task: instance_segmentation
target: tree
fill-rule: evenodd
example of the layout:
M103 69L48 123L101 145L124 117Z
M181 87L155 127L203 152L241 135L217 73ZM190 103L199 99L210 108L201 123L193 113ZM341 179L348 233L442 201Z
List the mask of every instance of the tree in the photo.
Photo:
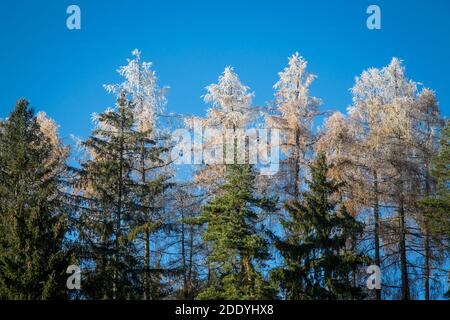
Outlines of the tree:
M447 120L446 126L442 129L442 136L440 142L440 149L438 155L433 158L431 173L434 178L437 182L437 187L436 194L424 200L424 204L430 209L429 213L431 230L434 235L445 235L449 241L450 237L450 190L449 186L450 176L450 171L449 167L450 159L450 121Z
M143 299L145 300L159 296L158 289L158 276L154 275L162 271L151 267L151 237L168 224L166 217L161 216L162 208L161 199L167 189L173 186L169 181L172 175L169 168L169 163L165 156L169 150L167 143L167 138L158 126L158 118L166 103L165 93L168 87L160 88L157 83L156 72L151 69L153 63L141 62L141 52L136 49L132 53L135 58L129 59L127 65L119 68L118 73L125 78L123 83L112 85L104 85L107 91L118 96L125 95L132 104L133 128L136 132L138 150L135 150L136 154L132 159L133 163L133 171L137 174L133 180L141 185L141 191L137 197L142 209L139 216L135 218L130 235L134 239L139 239L143 244L143 255L142 259L144 264L143 279Z
M200 278L201 268L204 264L205 250L205 246L201 238L201 231L203 226L198 224L198 216L200 215L202 198L197 196L194 191L194 186L192 182L188 182L184 184L177 184L175 196L175 204L178 215L177 223L179 236L179 246L180 254L176 256L181 263L181 286L176 292L176 299L193 299L203 290L204 282Z
M116 109L109 109L95 117L97 125L90 138L81 145L91 152L91 159L81 164L81 168L78 172L78 183L81 187L79 218L79 239L83 261L89 271L86 276L84 291L88 296L98 299L114 299L137 298L141 292L139 288L139 277L141 268L137 256L137 247L130 237L132 227L138 214L142 207L136 200L141 191L141 186L133 180L133 158L139 150L138 142L140 137L139 133L133 130L133 104L127 100L124 94L117 100Z
M257 210L274 211L274 201L266 198L258 198L254 193L254 174L250 165L242 165L234 164L228 166L225 182L220 188L221 193L204 206L199 221L207 224L203 236L204 241L210 244L211 252L208 258L210 264L211 272L207 287L198 295L198 299L266 299L273 298L274 293L260 271L264 261L268 259L268 244L257 227L259 216Z
M243 159L237 159L236 152L236 147L230 148L223 153L221 153L224 147L224 141L231 140L231 145L237 141L245 141L244 131L255 117L256 113L251 104L253 93L249 93L249 88L242 83L232 67L227 66L220 77L217 84L212 84L206 87L208 93L203 96L206 103L211 103L212 107L208 109L206 117L202 118L196 117L191 117L186 120L186 124L189 128L210 129L217 130L219 134L208 137L205 137L203 142L198 144L203 150L208 148L217 150L223 156L219 158L219 163L202 163L195 174L194 181L205 190L207 196L214 194L223 181L226 169L226 163L236 163ZM231 131L231 135L227 137L227 131Z
M63 178L67 153L60 151L66 148L61 147L55 126L51 129L44 126L43 115L38 120L26 100L22 99L17 102L15 109L6 120L0 124L0 299L51 299L67 297L66 276L65 272L70 263L70 256L65 247L65 237L67 230L68 212L63 193ZM48 123L54 123L51 119L45 118Z
M269 127L280 129L282 133L282 147L285 154L283 176L278 178L285 180L284 191L292 197L297 199L302 189L302 170L306 167L309 154L312 150L312 146L314 142L314 135L312 131L312 126L314 118L319 115L318 108L321 102L318 98L310 96L309 88L316 76L306 71L308 62L296 53L289 58L289 64L283 71L279 73L279 81L273 86L277 91L275 94L276 100L277 114L265 117Z
M285 298L294 300L313 299L355 299L361 297L361 289L351 283L351 275L367 260L364 255L347 250L349 243L363 231L362 224L356 221L347 211L344 204L338 207L333 197L339 191L339 184L328 178L330 167L326 162L325 154L319 154L314 163L310 166L311 180L307 180L308 190L303 193L304 200L293 200L285 203L285 208L290 218L281 220L285 235L284 239L273 235L275 246L284 258L284 266L274 269L271 274L274 281L279 285Z
M449 165L450 161L450 128L448 120L446 125L443 129L440 144L440 149L439 154L432 159L431 166L431 174L437 183L436 184L436 192L423 199L421 202L421 207L427 217L429 231L432 238L437 239L445 243L448 252L450 237L450 191L449 187L450 175ZM448 297L450 291L446 293Z

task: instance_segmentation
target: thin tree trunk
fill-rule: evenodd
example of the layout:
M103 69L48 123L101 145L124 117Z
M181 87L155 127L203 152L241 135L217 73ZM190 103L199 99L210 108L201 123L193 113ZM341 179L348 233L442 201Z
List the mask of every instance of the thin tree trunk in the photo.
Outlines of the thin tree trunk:
M191 294L192 281L192 277L193 259L193 255L194 247L193 249L194 241L194 229L191 223L189 230L190 234L189 244L190 248L189 257L189 262L188 281L188 288L189 298Z
M118 193L117 216L116 226L117 230L116 229L115 248L115 261L116 265L114 267L113 295L113 299L117 299L118 283L118 276L117 263L118 265L120 247L119 240L121 236L121 227L122 207L123 187L124 153L124 134L123 109L121 113L122 120L120 132L120 143L119 176Z
M299 138L300 140L300 134L298 129L296 129L295 134L295 140L294 161L294 199L298 200L299 198L299 184L300 164L299 166L300 156L299 152L300 148L300 143Z
M182 248L181 249L182 260L183 284L183 298L187 300L187 273L186 260L185 239L185 231L184 216L183 209L181 209L181 220L182 218L181 227L181 237L182 235L181 244Z
M144 233L144 286L143 299L146 300L150 299L150 234L147 228ZM141 140L141 150L140 154L141 160L140 158L141 181L142 185L145 185L146 181L145 155L145 142ZM150 220L148 209L144 209L145 222L149 223L149 218ZM143 200L145 197L144 193L141 196Z
M400 240L400 257L401 267L402 289L402 300L410 300L409 286L408 271L407 266L406 243L406 232L405 219L404 202L403 187L399 194L399 218Z
M424 220L424 251L425 259L424 263L425 281L425 300L430 300L430 265L431 261L430 241L430 237L428 223L428 218L425 213L423 214ZM429 179L428 165L426 169L425 187L426 197L430 196L430 183Z
M146 230L144 234L144 273L145 271L144 278L144 288L143 299L145 300L149 300L150 298L150 245L150 236L148 231Z
M374 231L375 253L375 264L379 267L381 268L380 251L380 233L379 210L379 201L378 174L376 170L375 169L373 173L374 183L374 206L373 210L374 214L374 221L375 227ZM377 289L375 290L376 300L381 300L381 289Z

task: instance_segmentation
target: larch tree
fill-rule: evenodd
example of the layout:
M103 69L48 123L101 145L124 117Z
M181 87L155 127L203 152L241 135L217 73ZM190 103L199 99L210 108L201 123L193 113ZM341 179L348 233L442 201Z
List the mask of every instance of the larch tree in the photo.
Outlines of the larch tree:
M178 213L178 231L180 236L179 247L179 254L177 258L181 263L181 284L175 292L176 299L182 299L186 300L193 299L202 291L205 283L201 278L202 273L205 271L204 258L207 254L205 251L206 247L202 241L201 234L203 227L198 222L198 218L201 213L202 197L195 194L195 187L193 183L189 181L184 183L178 183L176 188L175 199L176 210Z
M353 157L354 171L358 172L357 180L361 182L360 187L362 197L358 200L362 204L373 210L373 223L374 261L376 265L382 268L381 259L381 212L383 189L384 185L382 183L386 175L384 168L385 166L384 147L379 124L381 123L382 111L387 99L386 94L383 90L384 80L380 70L375 68L371 68L363 72L360 77L356 77L356 82L352 89L353 103L349 110L349 122L355 136L355 149L353 153ZM376 299L381 300L382 294L381 290L376 290Z
M358 148L355 159L357 164L366 171L366 190L371 190L363 202L374 210L375 264L380 263L380 239L383 233L385 240L383 247L392 257L399 256L401 277L402 299L410 299L409 261L407 255L408 247L412 248L414 239L410 237L413 221L417 214L415 206L415 191L422 188L423 181L421 172L426 172L426 154L433 153L433 144L430 139L433 129L427 125L435 126L439 121L435 101L431 92L425 88L420 94L417 83L406 78L404 68L400 60L393 58L389 65L381 69L373 68L363 72L352 89L353 103L349 110L349 119L355 133ZM386 209L390 206L396 206L396 217L388 216L384 220L385 229L381 230L380 208L384 205ZM425 269L429 263L425 260ZM422 158L422 165L418 159ZM398 243L398 250L394 248ZM381 293L377 292L377 299Z
M362 178L360 174L361 170L356 162L355 153L358 150L356 141L355 132L351 127L349 119L339 112L334 112L325 122L324 130L320 132L315 147L316 153L324 153L327 159L332 165L329 171L330 177L342 184L337 195L339 201L344 202L345 200L346 207L352 215L356 215L361 208L360 200L366 192L363 189L364 182L361 181Z
M194 153L199 152L205 155L205 150L215 150L218 161L211 161L212 163L204 163L200 164L193 180L200 186L205 187L206 193L211 194L215 192L221 184L225 175L226 167L226 163L246 162L241 158L242 154L237 154L238 148L235 143L245 141L245 130L256 116L256 112L251 105L253 94L249 92L249 88L242 83L232 67L226 67L219 79L218 83L210 85L206 87L207 92L203 97L205 102L211 104L211 108L208 109L206 117L202 118L198 117L191 117L185 120L187 127L195 129L195 128L212 130L216 130L216 135L204 137L203 141L197 141L198 137L194 137ZM225 145L229 145L231 150L225 150Z
M285 180L284 191L293 198L297 198L302 190L302 173L304 176L308 163L308 158L311 154L313 144L315 139L312 129L313 122L315 118L319 114L318 107L321 103L319 99L310 95L309 88L316 76L307 72L307 61L297 53L289 58L288 66L280 73L278 82L274 85L275 93L276 114L266 116L267 127L279 129L282 135L282 148L285 155L284 163L281 173L283 176L278 178Z
M70 258L65 246L65 238L67 230L69 213L63 195L63 182L67 150L60 142L54 121L42 115L36 117L26 100L22 99L17 102L14 110L5 121L0 124L0 299L30 299L34 300L64 298L68 296L65 271L70 263Z
M399 223L398 228L400 236L399 247L402 281L403 298L409 298L409 286L406 251L406 227L405 204L406 187L405 180L407 176L404 171L408 156L400 151L406 150L405 141L400 141L408 136L409 120L406 106L412 104L416 88L416 84L405 78L404 71L400 61L394 58L389 66L382 69L371 68L358 77L352 90L353 98L353 103L349 110L349 117L352 127L355 131L358 148L355 163L364 170L362 181L366 181L365 189L370 190L365 198L361 199L364 204L373 209L374 232L374 244L375 263L381 267L380 243L381 233L381 212L382 202L387 203L391 201L396 202ZM389 228L384 229L388 233L397 233ZM381 298L381 292L377 291L377 299ZM398 139L394 139L396 132ZM392 239L392 234L387 236Z

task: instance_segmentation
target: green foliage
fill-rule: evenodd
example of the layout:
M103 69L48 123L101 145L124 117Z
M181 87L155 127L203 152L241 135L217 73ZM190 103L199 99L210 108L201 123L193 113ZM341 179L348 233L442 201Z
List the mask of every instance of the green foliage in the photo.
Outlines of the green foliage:
M421 204L426 211L429 218L429 225L431 233L435 236L440 238L444 237L448 242L450 238L450 166L450 122L448 121L443 129L440 144L440 150L438 155L433 158L431 174L437 183L436 192L435 194L423 200Z
M450 123L448 120L442 131L439 154L433 157L431 174L436 182L436 192L432 195L420 201L420 205L428 219L428 225L431 235L436 239L445 243L448 248L450 237L450 166ZM450 298L450 289L445 295L446 298Z
M274 292L262 275L261 270L265 261L269 258L267 242L258 228L259 215L263 212L272 212L275 208L275 200L255 197L254 174L250 165L228 165L225 182L220 189L220 194L204 206L200 220L207 224L203 237L204 241L208 243L211 249L209 257L210 269L210 280L206 288L198 295L197 299L268 299L274 297Z
M160 155L166 149L155 146L156 142L149 138L151 132L144 132L137 130L134 115L134 105L123 95L117 100L117 109L105 111L98 116L98 126L83 146L91 152L91 159L83 163L78 173L78 182L81 187L82 192L78 199L80 203L79 234L80 255L87 271L82 291L89 297L97 299L140 299L149 285L146 273L150 272L148 266L139 254L144 234L150 235L163 227L163 221L154 219L153 214L158 210L154 200L168 187L167 176L146 177L152 163L158 163Z
M286 298L295 300L308 299L348 299L361 297L359 288L352 284L351 276L366 259L363 255L357 253L349 248L356 236L362 232L362 225L349 215L343 204L337 207L337 203L333 199L339 188L338 183L327 178L327 173L330 168L327 164L325 156L321 153L310 168L311 172L311 180L307 181L309 189L304 195L304 201L296 200L285 203L285 208L289 215L288 219L281 220L285 233L285 240L273 235L276 247L284 258L284 266L274 269L271 274L273 281L278 284Z
M66 277L65 271L69 264L68 255L63 251L64 237L66 232L67 216L61 192L62 174L59 163L65 159L54 158L54 147L40 129L33 112L25 100L19 100L14 110L6 121L0 124L0 299L48 299L63 298L67 296Z

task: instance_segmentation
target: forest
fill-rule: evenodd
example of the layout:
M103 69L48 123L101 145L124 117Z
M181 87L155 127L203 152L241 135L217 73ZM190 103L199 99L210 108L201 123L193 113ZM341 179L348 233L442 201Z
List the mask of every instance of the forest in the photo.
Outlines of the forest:
M78 299L83 300L272 300L428 300L449 298L450 182L450 124L440 113L437 95L433 90L407 77L403 62L395 57L384 67L367 69L357 76L349 94L353 101L345 113L322 109L322 99L311 95L310 89L317 77L308 70L308 62L297 53L291 55L273 87L273 100L262 106L252 105L253 91L243 83L233 67L226 67L217 82L206 87L203 95L205 116L168 113L167 87L160 85L152 63L143 61L137 49L118 71L123 82L103 86L116 104L92 115L92 131L86 139L73 136L73 144L65 144L58 133L59 125L43 111L35 111L25 98L19 99L15 106L1 106L11 113L4 119L0 119L0 300ZM213 146L227 161L178 164L177 157L184 157L172 135L178 129L195 130L213 128L216 133L189 147L188 153L200 146ZM268 151L271 141L260 136L242 136L242 130L258 128L280 132L278 170L269 175L260 173L261 163L250 163L250 144ZM379 266L381 287L368 286L368 266ZM70 286L73 277L78 275L80 285ZM230 138L225 145L222 140L226 131Z

